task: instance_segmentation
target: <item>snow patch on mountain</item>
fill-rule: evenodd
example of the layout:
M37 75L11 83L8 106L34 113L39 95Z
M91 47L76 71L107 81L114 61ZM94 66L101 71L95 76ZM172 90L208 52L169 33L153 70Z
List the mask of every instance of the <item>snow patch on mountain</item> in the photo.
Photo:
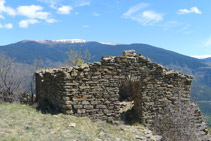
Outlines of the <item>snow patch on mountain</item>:
M24 42L31 41L33 41L44 44L55 43L86 43L87 41L86 40L78 39L63 39L61 40L24 40Z
M116 43L106 42L100 42L101 44L110 45L122 45L120 43Z
M52 42L61 43L86 43L87 41L86 40L78 39L65 39L61 40L52 40Z
M63 43L87 43L88 41L81 39L63 39L59 40L25 40L21 42L27 42L32 41L43 44L48 44ZM99 42L100 44L111 45L124 45L119 43L106 42Z

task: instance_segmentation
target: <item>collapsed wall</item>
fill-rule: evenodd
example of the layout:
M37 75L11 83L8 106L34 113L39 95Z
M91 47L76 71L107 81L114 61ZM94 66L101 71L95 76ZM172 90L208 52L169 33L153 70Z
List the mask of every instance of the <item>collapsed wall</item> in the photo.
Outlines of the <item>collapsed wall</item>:
M194 126L198 126L200 130L200 135L207 134L207 130L204 124L200 110L190 102L190 87L193 77L168 69L158 64L152 62L147 58L137 53L133 50L123 51L123 56L111 57L112 56L102 57L102 61L94 63L71 67L72 68L48 69L43 69L36 72L36 84L37 102L41 103L46 100L57 108L61 109L63 113L78 116L87 116L93 119L98 119L110 122L121 121L122 110L121 101L133 101L134 105L132 109L135 114L137 119L144 124L152 127L163 120L165 120L163 115L169 111L179 112L183 114L185 113L189 114L191 111L185 111L184 107L179 106L180 104L191 106L191 110L193 114L189 120L194 120Z

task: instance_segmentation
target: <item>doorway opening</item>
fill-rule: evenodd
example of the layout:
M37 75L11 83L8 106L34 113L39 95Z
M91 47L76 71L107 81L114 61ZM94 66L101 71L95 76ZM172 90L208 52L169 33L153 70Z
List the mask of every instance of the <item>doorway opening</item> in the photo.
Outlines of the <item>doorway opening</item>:
M141 105L140 103L142 98L141 95L141 86L140 82L136 81L136 82L129 81L127 82L122 82L119 88L119 92L120 98L119 96L120 106L121 120L126 124L133 124L141 122L141 117L142 113L141 112L142 110Z

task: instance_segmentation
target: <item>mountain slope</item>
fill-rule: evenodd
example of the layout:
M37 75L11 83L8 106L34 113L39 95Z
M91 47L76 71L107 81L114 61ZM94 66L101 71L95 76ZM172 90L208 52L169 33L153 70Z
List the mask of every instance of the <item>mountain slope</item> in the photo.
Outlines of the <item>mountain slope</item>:
M211 57L203 59L200 59L206 62L211 62Z
M44 60L48 59L54 61L61 61L65 60L63 58L66 56L64 52L59 52L61 51L57 50L49 45L36 42L32 41L29 41L25 42L19 42L17 43L4 46L0 46L0 52L4 52L7 56L17 59L15 60L22 63L26 63L30 64L33 63L33 60L38 58Z
M56 42L48 41L44 42L40 41L22 41L17 43L4 46L0 46L0 50L1 52L5 52L8 56L13 57L15 57L17 61L27 63L32 63L35 58L46 59L48 59L54 61L64 61L66 58L65 52L70 50L70 48L72 48L79 49L83 51L87 48L91 54L92 55L91 62L96 61L100 61L101 57L104 56L115 56L122 55L122 51L131 49L135 49L137 51L136 52L140 53L149 58L153 61L161 64L166 65L173 64L181 66L186 66L189 68L194 69L202 67L206 67L209 65L204 64L201 60L182 55L174 52L155 47L145 44L135 44L123 45L125 44L115 45L103 44L96 42L78 42L74 43L66 42Z

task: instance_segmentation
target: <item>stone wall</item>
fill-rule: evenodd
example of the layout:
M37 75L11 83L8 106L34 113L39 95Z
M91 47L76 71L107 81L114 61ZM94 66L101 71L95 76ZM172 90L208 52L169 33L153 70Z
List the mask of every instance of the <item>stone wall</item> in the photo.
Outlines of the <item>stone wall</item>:
M101 57L103 61L89 64L85 64L81 66L75 66L70 68L50 69L43 69L36 72L36 86L37 98L38 104L46 100L56 107L62 110L62 113L79 116L88 116L93 119L98 119L110 122L121 121L121 109L126 107L122 107L121 102L124 101L133 101L133 111L140 122L151 127L158 123L158 117L162 117L167 111L172 110L176 111L181 110L180 104L188 105L192 105L190 101L190 87L193 77L168 69L158 64L152 62L147 58L137 53L133 50L123 51L123 56L113 57L110 56L106 57ZM207 130L202 118L201 113L197 106L191 109L197 115L190 119L195 121L196 126L199 126L200 131L200 135L207 134Z

